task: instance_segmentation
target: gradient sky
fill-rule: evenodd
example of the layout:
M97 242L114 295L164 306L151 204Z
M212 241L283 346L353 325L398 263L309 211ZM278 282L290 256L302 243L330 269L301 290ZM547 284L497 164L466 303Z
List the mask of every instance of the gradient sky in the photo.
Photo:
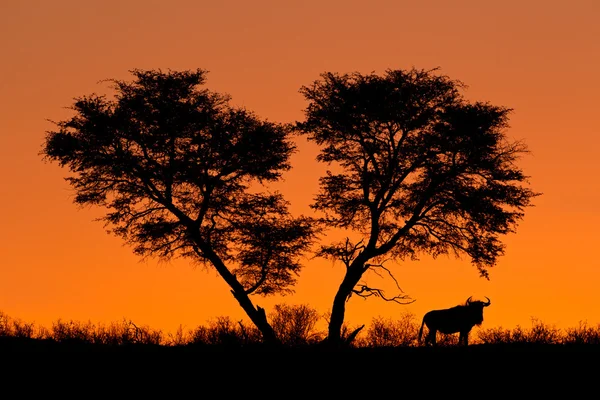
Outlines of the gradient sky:
M482 327L529 328L533 318L561 329L578 326L580 320L594 326L600 322L600 262L598 257L600 216L600 3L596 0L413 1L349 0L228 1L78 0L32 1L0 1L0 225L0 310L9 316L48 327L57 319L109 323L126 319L166 332L193 328L225 314L237 320L247 318L215 271L196 269L183 260L166 263L140 259L93 219L103 214L101 209L79 208L72 203L73 193L63 179L67 172L57 165L44 163L39 155L46 131L55 127L47 121L68 118L73 97L109 90L102 78L130 79L129 69L208 69L206 88L232 95L232 103L250 109L269 121L290 122L302 119L306 102L297 90L327 72L383 72L387 69L434 68L469 85L465 97L513 108L508 137L525 141L532 153L520 160L534 191L541 192L514 234L504 238L506 252L486 281L467 260L422 257L421 261L390 265L403 290L417 301L406 306L353 297L348 304L346 322L352 325L369 323L374 316L395 319L407 311L419 318L430 309L454 306L470 296L492 298ZM322 313L329 310L344 267L319 260L307 261L294 296L252 299L269 311L277 303L308 304ZM315 163L316 147L301 142L292 167L279 187L292 203L294 213L307 213L325 166ZM387 288L392 295L394 286L370 275L367 282Z

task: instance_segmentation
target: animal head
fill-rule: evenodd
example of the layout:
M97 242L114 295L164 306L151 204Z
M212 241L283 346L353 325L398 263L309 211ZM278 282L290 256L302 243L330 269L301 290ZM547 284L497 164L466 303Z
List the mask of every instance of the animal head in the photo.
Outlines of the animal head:
M487 302L481 301L472 301L472 296L470 296L467 300L465 304L465 306L472 307L479 309L483 309L483 308L488 306L491 304L491 300L487 297L486 296Z
M476 325L480 325L483 321L483 308L488 306L491 304L491 300L486 296L487 302L481 301L472 301L472 296L467 299L464 307L469 310L469 314L472 315L473 321Z

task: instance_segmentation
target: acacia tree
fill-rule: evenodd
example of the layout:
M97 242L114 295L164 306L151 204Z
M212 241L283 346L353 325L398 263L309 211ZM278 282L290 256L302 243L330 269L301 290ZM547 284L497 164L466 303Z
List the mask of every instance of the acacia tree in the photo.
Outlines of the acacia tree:
M47 132L42 153L45 160L56 161L72 173L66 179L76 192L75 203L104 207L108 212L101 218L113 233L123 238L141 256L155 256L164 259L181 256L215 269L229 286L233 295L250 319L262 333L265 342L276 343L277 339L262 307L253 305L250 295L290 294L301 267L299 256L309 247L316 231L309 217L294 217L287 211L288 204L278 192L270 193L261 185L280 179L282 172L290 168L289 159L295 149L286 126L262 120L249 111L229 105L230 97L200 87L205 81L206 70L174 72L132 70L134 81L109 80L116 94L110 98L94 94L75 99L72 118L54 123L58 129Z
M522 142L509 140L505 135L510 109L481 102L469 102L460 94L465 85L435 72L437 70L387 70L384 75L354 73L348 74L325 73L310 86L302 86L300 91L308 101L305 121L296 123L297 131L322 147L317 159L334 167L320 179L320 190L311 207L322 214L322 223L345 230L349 235L345 241L322 245L318 255L343 262L345 274L334 298L329 321L328 340L335 345L340 343L346 303L352 294L364 296L383 294L380 290L359 283L366 271L374 268L385 259L397 260L418 259L419 254L468 256L482 277L489 279L488 270L505 251L499 236L515 231L518 222L524 215L524 210L538 194L525 187L528 178L516 164L520 156L528 151ZM408 296L399 296L393 300L402 300Z

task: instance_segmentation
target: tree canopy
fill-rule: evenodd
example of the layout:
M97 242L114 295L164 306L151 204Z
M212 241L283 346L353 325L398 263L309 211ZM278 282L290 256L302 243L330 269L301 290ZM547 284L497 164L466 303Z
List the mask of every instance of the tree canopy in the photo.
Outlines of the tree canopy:
M293 217L288 210L288 204L280 193L267 191L262 185L277 181L290 166L289 159L295 149L287 126L261 119L248 110L231 106L229 96L202 88L207 71L200 69L193 71L132 70L133 81L111 80L114 97L94 94L76 98L72 109L76 115L63 121L54 122L56 129L47 133L42 153L46 160L55 161L72 173L66 179L76 193L75 203L104 207L107 211L103 220L113 233L123 238L140 256L157 256L164 259L181 256L214 268L230 287L234 296L268 342L276 340L262 308L253 306L249 294L291 293L301 267L299 257L310 245L317 230L308 217Z
M299 89L308 102L305 112L305 120L296 124L297 131L321 146L318 160L333 166L320 180L320 190L312 207L323 215L322 222L331 227L347 229L358 235L360 239L322 245L320 255L344 262L346 272L333 303L329 331L329 340L339 341L345 310L345 303L352 293L374 292L369 287L356 287L363 274L374 265L367 262L391 258L396 260L417 259L419 254L468 256L482 277L489 278L489 270L505 252L501 237L515 231L518 221L524 217L524 210L538 194L526 187L528 178L518 166L518 159L528 151L523 142L510 140L505 133L511 109L482 102L468 102L461 93L465 85L433 70L387 70L383 75L354 73L347 74L325 73L316 81Z

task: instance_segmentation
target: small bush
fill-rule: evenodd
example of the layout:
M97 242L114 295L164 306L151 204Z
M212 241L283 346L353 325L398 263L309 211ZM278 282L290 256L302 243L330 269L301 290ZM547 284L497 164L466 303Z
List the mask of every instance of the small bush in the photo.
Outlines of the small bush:
M52 324L52 328L49 332L49 338L50 338L58 342L72 342L91 343L94 341L91 340L94 335L96 328L91 322L83 323L72 321L65 322L60 319Z
M415 345L418 333L419 326L415 319L414 313L405 313L399 320L385 319L381 317L377 317L372 320L371 324L366 333L366 337L364 340L363 345L367 347L406 347Z
M12 335L16 337L23 338L37 338L35 324L31 323L24 322L18 319L12 320Z
M479 331L478 335L479 341L483 344L514 344L518 343L539 344L564 344L565 338L561 330L555 327L543 323L536 318L532 318L532 327L529 329L524 329L519 326L512 330L497 328L486 329Z
M321 318L318 312L307 305L291 305L279 304L274 306L274 311L271 313L270 322L277 336L282 343L289 346L297 346L314 344L322 340L325 335L315 329L316 325Z
M195 345L213 345L233 347L237 347L260 342L261 335L256 328L245 325L242 321L235 324L229 316L219 317L208 322L208 326L201 325L192 331L189 336L188 344Z
M508 344L513 342L512 334L510 330L500 327L496 328L483 329L478 332L478 339L480 343L485 344Z
M579 326L574 328L570 328L566 329L564 337L564 344L593 344L597 345L600 344L600 323L594 328L587 326L587 322L580 321Z

